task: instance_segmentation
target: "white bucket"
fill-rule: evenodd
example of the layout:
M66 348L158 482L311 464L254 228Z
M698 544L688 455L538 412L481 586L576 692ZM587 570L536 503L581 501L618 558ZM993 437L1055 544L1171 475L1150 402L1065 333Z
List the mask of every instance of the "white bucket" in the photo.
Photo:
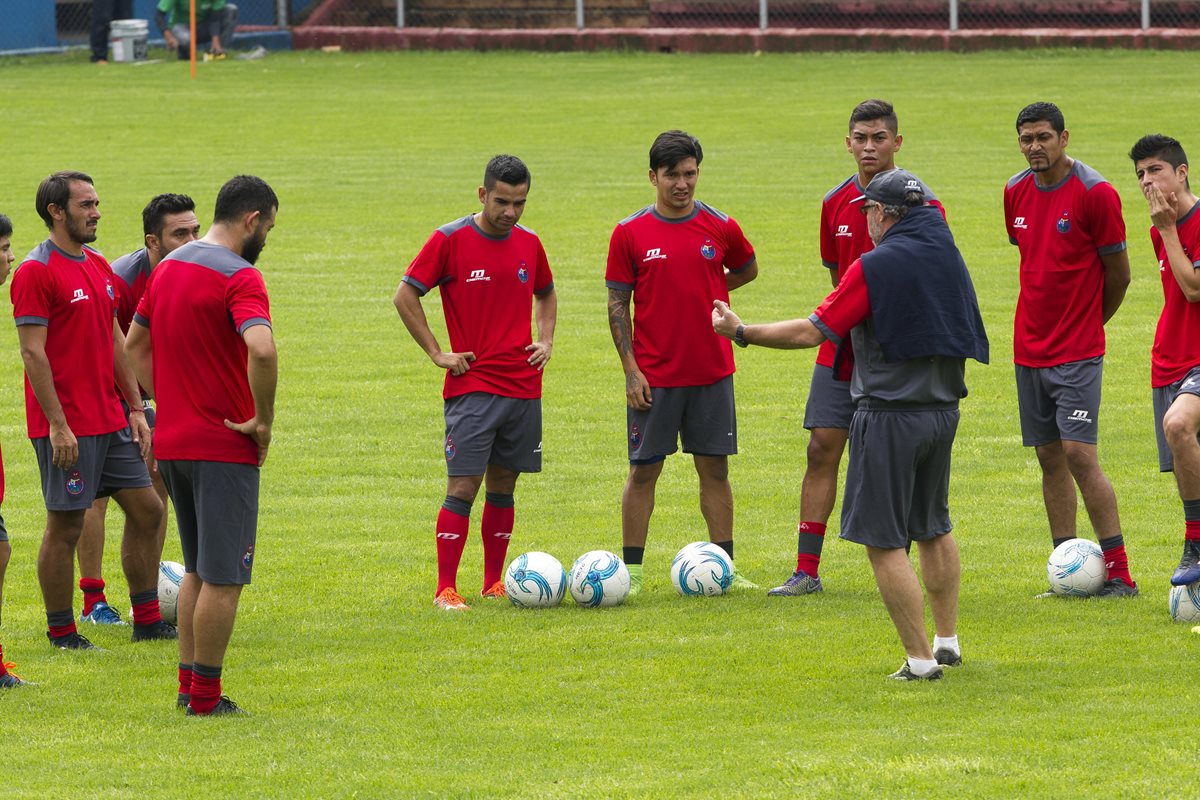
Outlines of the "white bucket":
M115 20L111 23L110 34L112 50L112 61L117 62L146 61L149 26L147 21L142 19L128 19L126 20Z

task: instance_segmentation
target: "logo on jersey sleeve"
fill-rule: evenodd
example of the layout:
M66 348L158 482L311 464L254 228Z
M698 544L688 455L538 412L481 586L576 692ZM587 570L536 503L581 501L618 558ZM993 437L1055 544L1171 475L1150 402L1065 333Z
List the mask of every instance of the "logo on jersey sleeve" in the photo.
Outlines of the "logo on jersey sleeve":
M78 496L84 491L84 481L78 469L73 469L69 474L65 484L65 488L68 493L73 496Z
M846 225L838 225L835 237L852 237L853 235L848 224Z
M522 260L517 271L517 276L522 284L527 283L529 276L525 261Z
M700 249L701 256L708 260L712 260L716 254L716 248L710 239L705 239L705 240Z
M647 250L646 255L642 260L642 263L646 263L658 259L666 259L667 257L661 250L661 248L652 248Z
M456 448L452 438L452 436L447 435L444 448L446 460L448 461L452 460L456 454Z
M1056 224L1057 229L1060 234L1067 234L1071 229L1071 222L1067 211L1063 211Z

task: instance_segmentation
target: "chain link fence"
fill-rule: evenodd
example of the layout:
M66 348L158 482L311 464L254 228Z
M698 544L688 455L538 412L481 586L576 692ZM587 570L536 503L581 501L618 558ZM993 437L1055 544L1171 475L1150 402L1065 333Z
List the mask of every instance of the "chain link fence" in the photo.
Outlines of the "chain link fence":
M287 25L293 8L298 10L317 6L312 0L226 0L238 8L238 24L243 26L282 27ZM88 42L93 12L93 0L38 0L38 3L54 4L54 24L58 40L63 44L75 44ZM151 37L157 38L157 31L153 25L154 10L157 4L156 0L134 0L128 4L130 17L151 20ZM397 2L392 0L393 10Z

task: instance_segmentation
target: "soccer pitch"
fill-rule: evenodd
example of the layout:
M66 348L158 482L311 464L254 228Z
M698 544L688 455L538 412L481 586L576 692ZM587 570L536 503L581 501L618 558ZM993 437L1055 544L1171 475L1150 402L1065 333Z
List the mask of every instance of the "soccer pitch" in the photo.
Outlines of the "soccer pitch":
M0 426L8 484L2 512L12 539L0 642L33 688L0 693L0 797L671 797L920 797L1168 796L1195 769L1195 749L1179 731L1180 709L1192 706L1197 637L1167 616L1166 595L1183 525L1172 478L1157 474L1149 389L1149 350L1162 296L1145 210L1126 152L1141 134L1164 131L1200 154L1193 116L1164 86L1195 64L1191 53L1057 52L701 56L626 54L273 53L264 61L203 65L194 83L179 62L97 69L79 57L0 60L4 94L0 209L15 221L14 250L23 255L46 236L32 205L37 183L52 170L78 168L94 176L103 214L97 247L112 259L141 245L140 209L157 192L191 193L206 227L218 186L237 172L262 175L280 195L279 221L259 262L270 290L281 365L275 440L264 472L256 580L244 595L224 674L226 690L252 718L191 720L176 711L174 644L130 644L127 630L84 630L106 653L60 653L48 647L35 564L44 519L34 454L26 439L16 330L0 324ZM653 200L645 156L656 133L679 126L700 137L705 153L697 197L736 217L757 249L761 277L733 295L733 307L750 322L807 315L830 288L817 251L820 198L855 169L842 144L851 107L873 95L894 101L905 140L896 162L923 178L941 199L975 282L992 343L992 365L969 364L950 500L964 565L959 630L966 665L932 685L887 682L904 657L859 546L836 540L836 508L822 566L825 594L791 600L764 595L791 572L806 434L799 425L815 352L737 351L740 455L731 460L738 567L765 591L710 599L680 599L666 581L671 556L685 543L705 538L690 459L675 455L662 475L646 558L647 589L619 609L525 611L475 600L468 615L435 613L433 520L445 491L439 373L408 337L390 301L404 269L434 227L473 211L485 161L499 151L521 155L534 175L524 222L543 237L559 294L558 330L544 388L544 472L520 479L511 555L536 548L569 563L586 549L620 549L620 492L626 472L623 379L608 331L602 274L614 223ZM1024 166L1013 125L1018 109L1040 98L1060 103L1072 134L1068 152L1109 177L1123 197L1134 282L1110 326L1099 456L1116 490L1139 599L1036 602L1050 545L1034 454L1020 446L1011 351L1018 259L1004 232L1001 187ZM458 586L469 599L479 591L479 497ZM114 511L104 567L113 604L127 611ZM440 341L448 346L435 292L424 303ZM165 558L181 560L172 526ZM1092 536L1080 503L1080 534Z

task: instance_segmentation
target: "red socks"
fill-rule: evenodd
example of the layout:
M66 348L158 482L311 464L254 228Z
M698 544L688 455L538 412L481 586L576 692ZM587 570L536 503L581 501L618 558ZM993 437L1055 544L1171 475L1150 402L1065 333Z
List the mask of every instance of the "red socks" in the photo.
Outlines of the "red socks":
M178 682L179 684L178 693L184 695L190 695L193 678L192 665L180 663L178 669Z
M86 616L91 613L96 603L101 602L107 603L106 597L104 591L105 587L105 583L102 579L88 578L81 577L79 581L79 587L83 594L84 602L83 600L82 615Z
M1124 545L1122 536L1119 535L1100 541L1107 573L1108 581L1118 577L1129 586L1136 586L1129 572L1128 557Z
M481 526L484 555L484 566L483 589L485 591L502 578L505 558L512 533L515 516L514 502L512 494L499 494L487 492Z
M456 588L457 572L465 545L469 527L469 504L459 501L462 505L466 506L466 514L457 513L444 506L439 512L437 520L436 537L438 568L438 583L435 595L440 593L446 588Z
M196 714L205 714L211 712L220 701L221 689L220 667L213 668L194 663L190 688L190 706Z
M1200 540L1200 520L1195 521L1185 521L1185 541L1193 541Z
M802 521L798 524L797 571L802 571L814 578L818 577L818 572L822 547L827 525L823 523Z
M159 622L161 618L157 589L153 589L130 595L130 600L133 619L135 625L149 625Z

